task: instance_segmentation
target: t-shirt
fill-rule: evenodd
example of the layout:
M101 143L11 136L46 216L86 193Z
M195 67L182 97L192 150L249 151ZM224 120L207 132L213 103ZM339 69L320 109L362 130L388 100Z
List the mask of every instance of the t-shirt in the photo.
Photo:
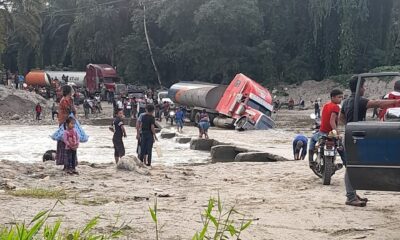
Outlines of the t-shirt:
M303 143L301 156L305 156L306 155L307 147L308 138L305 136L300 134L296 136L293 142L293 154L295 154L296 150L296 145L298 141L302 141Z
M392 92L388 93L390 94L385 95L383 99L400 99L400 92L394 91ZM388 108L382 109L379 114L379 118L382 120L383 120L387 111L387 109L391 108L392 107L396 107L395 103L394 105Z
M151 126L154 125L155 125L155 120L154 116L153 116L149 114L144 114L141 119L141 132L150 132L151 130Z
M321 121L320 132L327 133L328 133L333 130L332 129L330 122L331 114L333 113L337 113L335 114L339 115L340 109L338 105L332 102L328 102L330 103L327 103L323 106L322 113ZM337 123L337 118L336 120L336 125Z
M175 116L176 120L183 120L184 119L184 115L183 111L179 110L181 111L177 111Z
M113 124L114 128L114 132L113 139L122 139L123 134L122 131L122 126L124 125L123 121L120 117L116 117L114 120Z
M355 94L352 94L349 98L344 101L342 106L341 113L345 115L346 121L346 123L354 122L353 114L354 112L354 106ZM358 113L358 121L365 121L367 109L367 105L369 100L363 97L360 97Z

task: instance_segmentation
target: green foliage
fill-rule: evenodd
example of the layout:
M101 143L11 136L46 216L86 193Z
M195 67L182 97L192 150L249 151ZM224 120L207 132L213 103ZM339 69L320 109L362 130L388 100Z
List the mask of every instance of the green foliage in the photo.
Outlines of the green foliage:
M149 211L151 215L152 219L155 224L155 230L156 236L156 240L159 240L159 225L157 213L158 213L157 210L157 198L155 198L154 206L153 208L149 207Z
M228 208L228 210L224 210L223 204L218 193L218 198L216 199L210 198L207 207L204 212L202 216L203 228L193 236L192 240L198 240L211 239L215 240L230 239L240 239L241 233L245 230L251 225L252 221L245 219L245 215L240 213L233 207ZM238 223L234 220L236 216L241 218L240 222Z
M0 239L15 240L30 240L34 239L53 240L101 240L114 239L120 237L122 233L121 228L115 229L109 234L97 234L93 232L98 223L99 216L92 219L85 225L83 229L69 230L65 232L61 232L60 229L63 222L59 219L53 224L45 224L51 213L57 204L57 202L51 210L44 211L40 212L31 220L29 224L23 223L17 223L9 227L0 226Z
M67 195L64 189L57 190L49 189L34 188L32 189L23 189L8 191L9 194L14 196L21 197L26 197L44 199L42 198L53 199L66 199Z
M298 83L307 79L321 80L330 76L366 72L379 66L400 65L400 1L394 0L268 0L143 0L121 1L93 0L25 0L4 0L8 3L12 2L14 7L0 10L0 37L0 51L3 55L4 65L10 69L25 72L34 67L54 66L69 67L79 70L84 70L87 63L105 63L117 66L118 71L125 81L136 84L157 85L157 76L152 65L145 37L143 23L143 3L146 7L146 24L154 58L164 86L183 80L198 80L219 83L228 83L236 73L241 72L263 84L274 86L280 83Z

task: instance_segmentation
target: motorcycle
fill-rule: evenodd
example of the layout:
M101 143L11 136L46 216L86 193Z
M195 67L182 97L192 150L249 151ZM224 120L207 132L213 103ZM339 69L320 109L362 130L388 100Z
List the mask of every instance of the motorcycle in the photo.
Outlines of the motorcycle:
M319 131L321 123L321 119L316 117L316 116L313 112L311 115L310 113L310 118L314 120L313 126L312 126L311 130L313 130L313 134L317 132L318 131Z
M319 140L315 147L313 159L313 163L311 169L318 177L322 178L323 185L330 185L332 175L334 175L336 171L343 167L343 163L336 163L336 158L338 154L343 148L341 139L338 138L336 131L332 131L326 136L322 136ZM309 115L311 119L314 119L314 123L312 129L314 134L320 130L321 120L313 113Z
M322 178L323 185L330 185L331 181L331 177L335 174L335 172L343 167L343 163L336 163L336 159L339 152L343 146L341 140L337 136L336 130L332 130L327 136L322 136L319 140L315 147L314 154L312 171L319 177Z
M175 119L175 114L176 114L174 110L170 110L168 113L168 115L166 116L166 120L167 124L169 120L170 122L170 124L173 125L174 117Z

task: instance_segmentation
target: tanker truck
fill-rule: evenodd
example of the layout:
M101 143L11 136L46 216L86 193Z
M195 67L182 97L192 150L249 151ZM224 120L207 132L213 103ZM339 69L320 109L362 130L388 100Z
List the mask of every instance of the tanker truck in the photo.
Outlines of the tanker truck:
M269 129L274 127L275 123L271 118L271 114L273 110L272 102L272 98L269 91L256 82L249 78L243 74L238 73L228 86L201 82L180 82L172 85L168 91L169 98L176 103L188 107L190 111L190 120L196 123L199 123L200 112L205 108L210 118L210 122L217 127L234 128L238 130Z

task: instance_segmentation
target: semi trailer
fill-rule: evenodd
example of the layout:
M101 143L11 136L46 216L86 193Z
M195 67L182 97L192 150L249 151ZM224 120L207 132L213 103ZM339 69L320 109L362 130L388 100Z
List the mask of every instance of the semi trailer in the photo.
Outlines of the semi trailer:
M219 127L230 128L234 127L238 130L265 129L273 128L275 124L271 117L273 109L272 102L272 98L268 90L253 80L243 74L238 73L229 85L223 85L200 82L180 82L172 85L168 91L169 98L174 102L180 105L186 106L190 110L190 115L189 119L198 124L201 111L206 110L210 118L210 122L214 125Z

